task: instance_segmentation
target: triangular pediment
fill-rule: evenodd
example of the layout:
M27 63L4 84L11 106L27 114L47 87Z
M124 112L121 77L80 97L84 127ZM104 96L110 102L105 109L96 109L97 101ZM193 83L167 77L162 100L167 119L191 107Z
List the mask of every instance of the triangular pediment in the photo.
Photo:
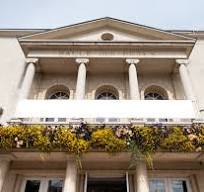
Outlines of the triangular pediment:
M29 36L23 37L19 40L55 40L78 41L91 41L95 42L102 41L107 41L105 37L113 35L109 41L122 41L129 42L155 40L167 40L165 41L174 40L181 40L179 41L192 40L190 38L179 35L161 30L145 26L115 19L111 18L102 18L100 19L94 20L81 23L60 28L55 29Z

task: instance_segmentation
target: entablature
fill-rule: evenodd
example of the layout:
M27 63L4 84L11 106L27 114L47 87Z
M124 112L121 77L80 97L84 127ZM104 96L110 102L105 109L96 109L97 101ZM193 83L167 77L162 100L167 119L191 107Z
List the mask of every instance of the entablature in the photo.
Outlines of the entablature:
M20 43L24 52L26 57L49 58L71 58L82 57L105 58L124 58L128 57L147 58L188 58L191 52L195 42L194 40L186 40L172 41L156 40L136 42L78 42L62 41L56 40L58 41L48 40L44 41L38 40L30 41L26 40L22 40Z

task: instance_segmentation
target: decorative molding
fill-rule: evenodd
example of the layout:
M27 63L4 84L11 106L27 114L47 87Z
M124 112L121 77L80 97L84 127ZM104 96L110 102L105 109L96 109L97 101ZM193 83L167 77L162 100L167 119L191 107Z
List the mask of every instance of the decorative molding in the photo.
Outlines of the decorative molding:
M180 65L186 65L187 66L189 62L188 59L176 59L176 63Z
M38 58L26 58L26 63L29 64L30 63L37 64L39 60Z
M76 61L76 63L81 64L86 64L90 61L89 60L88 58L77 58Z
M139 59L133 58L128 58L127 60L126 58L126 63L131 64L137 64L141 61Z
M137 59L144 58L158 58L181 59L185 59L188 57L187 56L184 50L160 50L156 49L152 50L145 50L136 48L134 49L121 49L123 50L110 49L102 50L104 49L99 50L95 49L83 50L79 49L75 49L67 48L69 49L61 50L38 50L40 51L35 50L29 52L27 56L30 58L36 57L39 58L80 58L125 58L123 59L132 58L139 58ZM79 61L81 60L76 59Z
M4 110L3 111L3 107L0 107L0 117L2 115Z
M201 109L198 111L203 112L204 112L204 109Z
M98 42L82 42L56 41L43 41L39 40L26 41L20 42L20 43L25 55L32 58L39 58L38 55L31 53L42 52L59 52L58 56L60 52L76 55L71 58L88 58L92 57L92 52L114 52L115 55L109 57L116 57L116 52L135 52L134 54L128 55L122 58L140 58L137 56L145 57L153 52L153 57L159 58L159 53L162 55L169 52L174 54L175 56L170 58L179 59L184 59L188 58L194 46L195 42L187 41L159 41L125 42L113 42L115 41L108 42L104 41ZM183 55L183 57L177 56L181 54ZM75 52L79 52L79 54L75 54ZM85 52L88 54L81 54ZM66 56L69 57L71 56Z

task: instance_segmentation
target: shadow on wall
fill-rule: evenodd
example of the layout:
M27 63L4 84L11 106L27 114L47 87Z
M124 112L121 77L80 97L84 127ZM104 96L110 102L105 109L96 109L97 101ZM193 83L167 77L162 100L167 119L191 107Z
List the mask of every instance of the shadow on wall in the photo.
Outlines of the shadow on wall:
M0 107L0 121L1 119L1 118L3 114L3 109L4 108ZM0 124L1 126L1 122Z

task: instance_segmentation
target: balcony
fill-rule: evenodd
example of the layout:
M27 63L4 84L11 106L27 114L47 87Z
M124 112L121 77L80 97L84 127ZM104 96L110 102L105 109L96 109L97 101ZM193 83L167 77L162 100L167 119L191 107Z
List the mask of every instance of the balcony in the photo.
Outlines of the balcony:
M146 123L152 124L156 123L175 124L179 123L183 124L190 123L196 118L195 108L195 104L190 100L22 100L17 104L16 112L13 119L20 119L24 122L31 123L57 123L55 124L63 123L68 124L66 123L76 122L81 119L85 120L89 123L101 124L102 123L118 124L129 123Z

